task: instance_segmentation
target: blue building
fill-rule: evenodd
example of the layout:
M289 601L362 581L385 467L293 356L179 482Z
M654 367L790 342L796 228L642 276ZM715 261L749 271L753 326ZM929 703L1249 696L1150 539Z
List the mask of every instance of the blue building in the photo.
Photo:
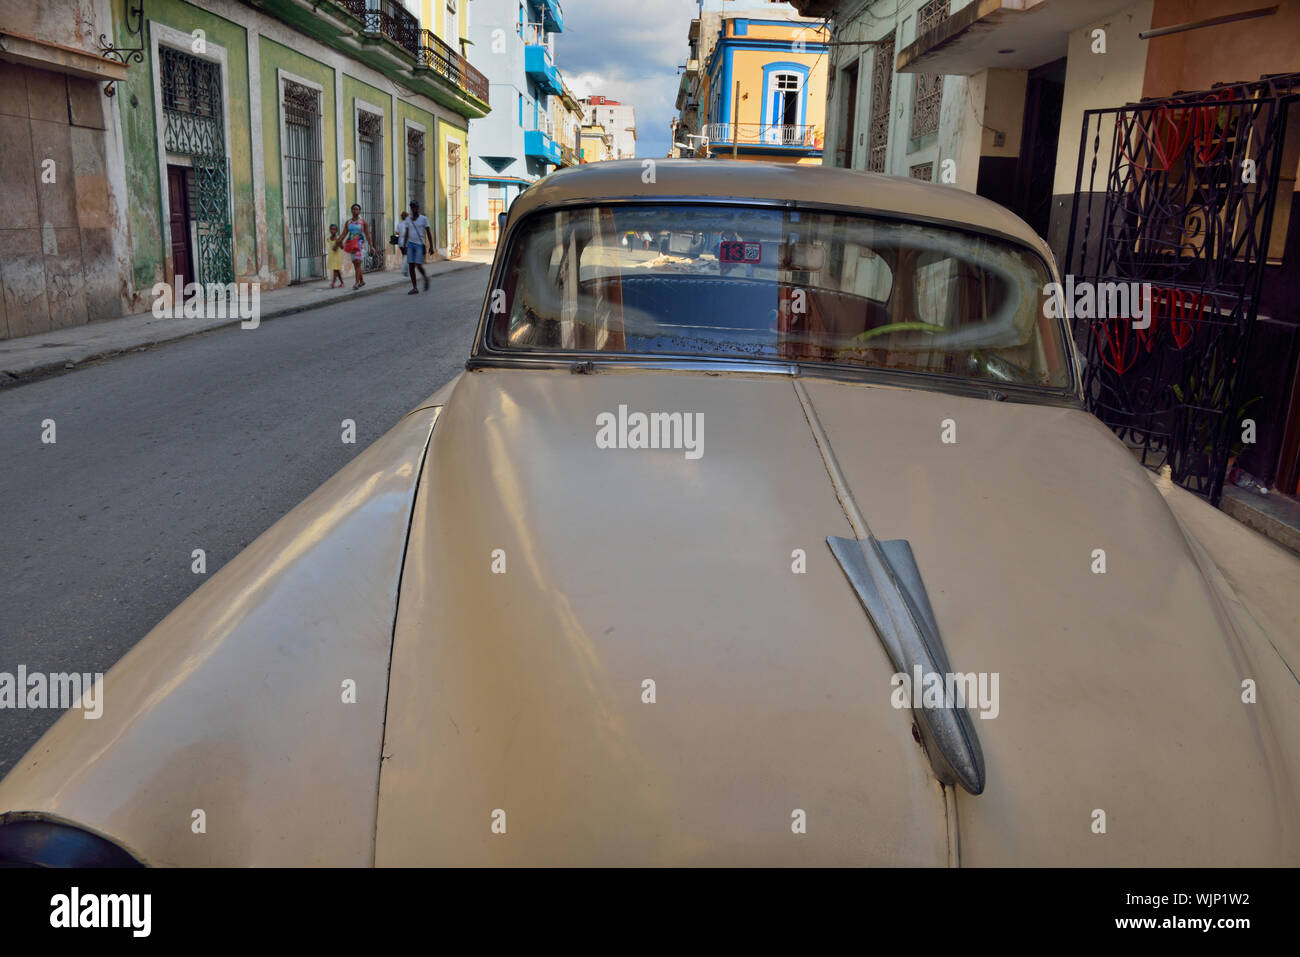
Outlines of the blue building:
M516 195L534 181L561 165L560 133L554 119L559 98L564 95L564 84L553 59L553 36L563 30L563 11L558 0L476 0L471 33L475 63L488 79L493 112L470 125L470 228L472 242L495 243L497 214L507 209Z

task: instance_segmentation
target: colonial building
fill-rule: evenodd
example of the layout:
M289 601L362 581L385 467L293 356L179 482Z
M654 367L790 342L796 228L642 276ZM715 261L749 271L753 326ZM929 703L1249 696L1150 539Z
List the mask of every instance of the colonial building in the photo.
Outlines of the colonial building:
M752 11L732 10L733 4L722 4L717 0L701 0L700 16L691 23L688 39L691 48L678 95L679 122L674 131L675 141L687 147L687 155L769 160L796 163L820 163L823 145L826 95L828 29L817 20L800 17L788 4L770 4Z
M119 0L95 3L7 4L3 59L7 89L22 88L23 120L6 118L3 198L15 207L5 219L25 230L5 252L5 306L13 299L22 322L4 325L9 336L151 309L156 284L251 282L267 289L323 277L328 224L345 222L351 203L359 203L374 237L364 268L395 266L396 255L387 242L400 210L415 199L430 213L441 253L454 256L467 248L464 214L468 121L489 111L487 83L459 51L466 5L423 3L437 33L398 3L381 0L321 0L309 5L290 0ZM58 176L43 185L30 158L49 154ZM8 249L27 257L14 262Z
M583 112L581 103L563 82L560 95L551 97L552 123L560 147L561 167L575 166L580 162L581 134Z
M470 124L474 149L470 166L470 202L471 230L475 242L495 242L498 216L524 188L563 163L560 144L552 112L552 100L564 97L564 80L554 61L554 35L563 31L563 10L558 0L476 0L471 32L476 58L485 73L495 107L491 114Z
M1062 271L1082 283L1149 283L1154 295L1150 329L1076 315L1074 335L1086 359L1085 383L1091 408L1152 468L1168 464L1176 480L1218 502L1233 465L1284 491L1300 492L1300 218L1293 212L1300 152L1300 0L1265 5L1244 0L793 0L803 14L828 17L833 24L826 161L837 165L929 179L982 194L1013 209L1049 240Z
M580 100L584 126L599 126L612 137L610 159L630 159L636 157L636 145L637 135L635 107L601 95L591 95Z
M580 163L587 163L599 162L615 158L613 133L606 130L602 124L584 124L581 129Z

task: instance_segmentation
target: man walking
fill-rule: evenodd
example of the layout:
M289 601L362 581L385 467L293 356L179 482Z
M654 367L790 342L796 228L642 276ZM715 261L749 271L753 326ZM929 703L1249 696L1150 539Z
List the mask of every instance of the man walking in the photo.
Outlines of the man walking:
M429 287L429 280L423 264L426 249L432 247L432 238L429 221L420 211L419 203L412 201L410 205L410 218L406 220L404 226L405 232L404 239L409 273L412 283L412 290L407 294L417 294L416 270L423 278L425 292Z

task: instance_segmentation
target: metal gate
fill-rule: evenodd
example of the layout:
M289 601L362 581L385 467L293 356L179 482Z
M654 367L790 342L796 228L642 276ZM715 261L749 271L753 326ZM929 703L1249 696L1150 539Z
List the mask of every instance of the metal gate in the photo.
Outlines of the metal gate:
M317 90L286 80L283 91L285 171L284 200L288 234L287 257L291 282L324 276L324 198L320 95Z
M451 141L448 145L448 207L447 211L448 225L448 254L455 257L461 253L462 234L461 183L461 167L460 144Z
M366 247L363 265L365 271L383 270L388 234L386 230L383 151L383 116L362 110L358 112L357 202L361 207L361 215L368 224L372 243Z
M406 202L408 207L411 202L419 202L421 213L428 214L425 198L425 181L424 177L425 161L425 134L419 130L407 128L407 154L406 158L407 184Z
M895 32L891 31L877 45L872 63L870 115L867 171L884 172L886 166L889 128L891 113L891 95L894 60ZM854 144L849 143L850 155Z
M1294 76L1281 86L1274 80L1218 86L1208 91L1085 113L1064 269L1075 285L1089 283L1099 304L1103 282L1150 284L1150 314L1144 321L1125 316L1075 315L1073 333L1085 357L1084 386L1089 408L1124 440L1149 468L1169 464L1174 480L1219 504L1228 460L1238 448L1251 397L1242 395L1242 372L1255 325L1270 236L1290 94L1300 88Z
M219 64L164 46L159 46L159 74L164 126L164 147L167 152L189 157L192 165L190 207L194 220L197 243L195 267L197 282L226 284L234 281L228 161L225 143L221 72Z

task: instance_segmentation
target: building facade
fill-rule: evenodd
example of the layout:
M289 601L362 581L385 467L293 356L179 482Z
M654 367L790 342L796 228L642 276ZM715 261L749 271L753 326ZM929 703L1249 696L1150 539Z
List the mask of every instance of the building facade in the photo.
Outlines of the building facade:
M614 159L630 159L636 157L636 144L637 136L635 107L601 95L591 95L580 100L584 126L593 127L598 126L611 137L610 155L601 158Z
M818 20L799 16L786 4L773 4L755 11L734 14L728 9L708 10L701 4L701 16L692 22L688 38L691 47L678 95L678 122L673 131L675 151L679 154L802 163L820 163L824 139L829 30Z
M560 149L560 167L576 166L580 162L581 134L583 112L581 103L563 82L560 95L551 97L552 123Z
M351 203L359 203L374 239L364 263L367 270L396 267L397 253L386 243L402 209L414 199L429 213L441 254L454 256L468 249L464 218L468 122L488 112L486 81L457 50L459 26L450 12L441 25L450 43L399 4L374 0L322 0L309 8L290 0L202 0L106 0L29 5L28 21L5 26L50 50L52 71L13 61L28 48L5 38L6 78L25 87L29 145L67 164L59 191L78 190L78 196L4 189L5 199L23 208L9 220L38 230L17 237L16 248L40 251L46 282L38 296L34 258L4 268L5 295L27 319L4 329L11 336L152 309L161 285L255 283L263 290L324 277L327 226L346 221ZM70 282L61 277L73 267L74 248L87 281ZM62 132L45 126L62 114Z
M123 307L122 277L130 270L130 245L126 237L125 171L118 151L115 101L102 90L127 78L126 66L104 56L96 37L112 29L105 7L52 0L43 4L6 3L0 64L0 194L0 338L16 338L121 315Z
M561 148L552 110L552 99L563 99L564 81L554 62L554 35L563 31L563 11L558 0L477 0L470 30L476 61L488 80L494 107L492 113L471 123L471 137L474 147L470 162L470 228L474 242L495 243L498 217L524 188L562 164Z
M260 282L264 289L323 277L327 225L346 221L351 204L359 203L373 239L364 263L367 270L395 267L397 253L386 241L410 200L420 201L434 223L438 253L454 256L466 250L461 195L468 119L488 111L484 80L453 47L399 5L353 0L306 9L291 0L266 0L255 6L230 0L206 0L202 6L177 0L127 0L115 22L118 49L142 51L115 99L121 113L136 297L159 281ZM133 8L143 13L140 23L132 23Z
M833 22L826 161L836 165L928 179L984 195L1015 211L1049 241L1063 274L1085 283L1146 282L1153 293L1150 331L1076 315L1073 332L1085 359L1089 405L1151 467L1170 465L1174 479L1218 502L1229 470L1240 467L1268 486L1300 493L1300 217L1293 214L1300 154L1300 0L1265 6L1241 0L854 0L794 0L801 12Z
M613 133L607 131L602 124L584 124L581 129L580 163L587 163L599 162L615 158Z

